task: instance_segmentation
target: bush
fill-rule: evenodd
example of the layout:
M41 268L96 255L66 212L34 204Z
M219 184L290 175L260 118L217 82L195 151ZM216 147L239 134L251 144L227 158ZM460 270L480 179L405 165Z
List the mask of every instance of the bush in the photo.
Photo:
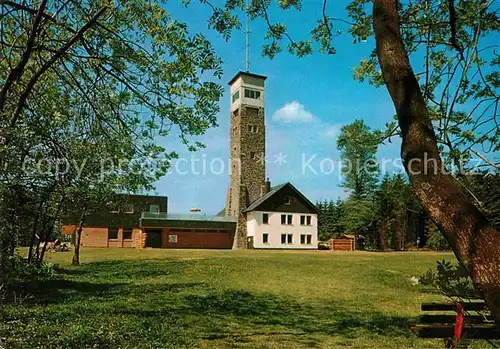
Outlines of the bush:
M427 239L427 243L428 245L431 249L441 251L450 249L450 247L442 232L439 230L435 224L431 223L429 227Z
M55 267L52 263L32 263L28 264L26 260L22 256L16 255L11 257L12 266L6 276L7 283L25 282L35 280L43 281L52 279L56 276Z
M461 265L455 265L448 261L437 261L437 267L426 271L420 278L419 282L424 285L434 287L446 296L450 298L471 299L477 299L481 297L475 288L472 280Z

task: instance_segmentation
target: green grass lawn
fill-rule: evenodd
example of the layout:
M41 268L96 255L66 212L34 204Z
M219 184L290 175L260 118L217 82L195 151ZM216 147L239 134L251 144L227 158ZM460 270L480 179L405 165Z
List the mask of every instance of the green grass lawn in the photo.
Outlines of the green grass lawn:
M82 249L83 266L70 267L71 253L50 253L46 260L59 265L58 279L37 285L31 285L30 296L20 305L6 304L3 320L0 324L0 340L6 348L310 348L442 348L441 342L417 339L407 328L418 319L420 303L434 299L409 281L410 276L418 276L440 259L455 259L451 254L425 252L377 253L334 253L326 251L303 252L122 249Z

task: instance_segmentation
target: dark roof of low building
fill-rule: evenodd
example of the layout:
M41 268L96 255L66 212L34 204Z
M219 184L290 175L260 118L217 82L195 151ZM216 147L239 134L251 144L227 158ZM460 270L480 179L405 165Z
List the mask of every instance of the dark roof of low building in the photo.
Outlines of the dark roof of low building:
M291 183L287 182L287 183L272 187L270 191L250 204L250 205L241 211L248 212L256 210L260 205L269 199L284 188L287 187L291 188L301 199L316 212L319 213L318 208L297 189Z
M229 229L234 229L236 225L236 217L226 216L222 217L218 216L199 214L193 214L189 215L185 214L177 214L155 213L143 212L140 221L140 227L170 227L183 228L181 227L216 228L220 229L224 228Z
M230 85L237 79L242 75L245 75L257 78L264 79L264 80L268 78L265 76L252 73L249 72L239 71L229 82L228 84Z
M226 216L226 209L225 207L221 209L221 210L215 215L219 217Z
M198 214L179 214L161 213L157 213L143 212L141 218L142 219L168 220L194 221L217 221L232 222L237 220L230 216L224 216L224 217L212 215Z

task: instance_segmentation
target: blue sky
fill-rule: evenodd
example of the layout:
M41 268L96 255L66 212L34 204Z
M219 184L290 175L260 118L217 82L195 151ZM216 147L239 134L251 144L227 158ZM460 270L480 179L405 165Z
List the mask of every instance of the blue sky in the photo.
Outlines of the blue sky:
M299 59L283 52L272 61L260 55L266 28L262 21L251 22L250 49L251 72L267 76L265 107L266 132L267 174L273 185L290 181L312 201L345 197L337 167L332 173L332 162L339 160L339 154L336 148L336 140L341 126L349 123L356 119L363 119L372 128L381 128L394 117L394 109L387 92L353 80L352 71L362 57L366 57L374 47L372 42L354 45L349 34L344 34L336 40L337 54L329 56L318 54ZM224 77L220 82L225 88L225 94L220 102L219 127L208 131L205 136L199 138L207 147L195 153L188 152L175 136L162 142L168 149L177 151L181 158L189 160L178 163L171 172L157 183L156 193L169 196L169 213L186 213L194 206L209 214L217 213L224 205L229 178L227 166L229 154L229 112L230 100L227 82L239 71L245 69L245 40L243 31L235 31L228 42L207 28L208 8L195 4L186 9L172 1L167 7L174 17L187 23L191 32L201 32L210 39L216 51L223 61ZM315 1L304 1L304 6L299 15L300 22L288 27L293 37L304 38L315 25L320 9ZM391 145L381 147L379 157L399 158L399 143L396 139ZM346 18L344 1L329 2L330 13ZM285 12L271 11L270 16L292 24ZM286 163L275 163L281 153ZM226 167L221 171L221 161L213 159L222 159ZM295 12L290 18L298 19ZM203 171L203 160L207 170ZM302 168L308 163L312 166ZM214 171L210 171L211 163Z
M272 61L260 55L266 28L265 23L259 20L251 23L250 48L251 72L267 76L266 85L266 148L268 157L267 174L273 185L290 181L311 200L336 199L345 195L337 167L331 174L331 163L340 159L335 143L341 126L350 123L356 119L363 119L371 128L383 128L386 123L391 121L395 113L391 100L385 88L377 88L354 81L352 71L362 58L367 57L375 45L372 38L365 43L353 44L352 37L346 32L336 39L335 44L338 54L329 56L317 53L300 59L283 52ZM190 154L175 136L162 141L169 151L175 150L185 160L157 183L157 194L169 196L169 213L186 213L194 206L209 214L217 213L224 205L229 178L227 167L229 147L229 108L230 100L227 82L239 71L245 69L245 44L243 31L235 31L228 43L207 27L207 19L210 14L209 8L195 3L186 9L176 2L167 2L167 9L177 19L187 23L192 33L201 32L210 39L217 53L223 60L224 77L220 82L225 88L225 93L220 103L219 127L208 131L205 136L198 138L207 148ZM272 21L278 20L287 23L290 35L298 39L306 38L310 30L316 26L316 20L322 12L318 1L304 1L302 10L299 14L273 10L269 14ZM391 143L381 146L378 158L399 159L400 141L394 138ZM328 12L334 17L348 18L344 8L348 1L329 1ZM278 164L274 161L281 155L287 163ZM303 168L302 164L312 158L311 167ZM221 161L226 165L222 172ZM320 166L323 160L323 174ZM204 172L203 162L207 165ZM340 25L338 29L347 29ZM215 167L211 170L210 163Z

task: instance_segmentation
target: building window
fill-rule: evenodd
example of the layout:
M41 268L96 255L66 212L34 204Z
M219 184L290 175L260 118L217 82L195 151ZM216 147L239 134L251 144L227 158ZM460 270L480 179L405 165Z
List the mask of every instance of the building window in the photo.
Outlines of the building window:
M235 90L237 91L233 93L232 98L232 103L233 103L237 100L239 99L240 95L239 89L237 90Z
M128 203L124 205L124 212L127 213L134 213L134 205L132 203Z
M258 99L260 99L261 94L260 91L249 89L245 89L244 95L245 93L245 98Z
M268 224L269 222L269 214L267 213L263 213L262 218L263 225L264 224Z
M263 233L263 243L267 244L268 242L268 233Z
M291 197L287 196L284 198L285 205L290 205L291 203Z
M251 159L255 159L255 152L250 152L250 157Z
M300 218L300 225L306 225L310 226L311 224L311 216L301 215Z
M293 221L293 215L288 215L282 214L281 217L281 224L284 225L292 225Z
M110 203L109 206L109 212L112 213L119 213L119 209L117 205L113 203Z
M239 109L235 109L233 112L233 117L237 117L238 115Z
M256 125L248 125L248 131L251 133L258 133L258 126Z
M301 244L308 244L308 245L312 244L312 235L309 234L305 235L307 234L302 234L301 237Z
M118 233L119 233L118 229L117 229L112 228L108 229L108 240L117 240L118 238Z
M160 208L159 205L155 204L151 204L149 207L149 211L150 213L154 213L156 214L160 212Z
M178 235L169 235L169 243L177 243L178 241Z
M282 234L281 237L281 243L284 244L293 244L293 234Z
M133 232L133 230L131 229L123 229L123 240L132 240Z

